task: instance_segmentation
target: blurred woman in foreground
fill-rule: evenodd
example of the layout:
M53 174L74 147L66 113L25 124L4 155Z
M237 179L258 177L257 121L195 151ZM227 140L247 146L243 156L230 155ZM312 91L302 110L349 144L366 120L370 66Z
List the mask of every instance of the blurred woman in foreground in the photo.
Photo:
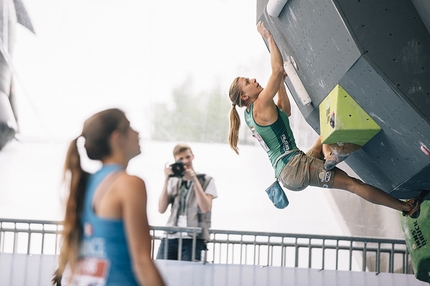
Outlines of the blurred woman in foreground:
M64 171L65 178L69 184L69 197L67 202L62 244L59 259L59 266L52 281L56 285L165 285L161 276L150 256L151 242L146 210L147 198L146 189L144 181L138 177L127 174L126 169L130 160L141 153L140 149L138 133L130 127L130 123L123 112L117 109L108 109L95 114L85 121L81 135L71 142L66 159ZM77 143L81 136L85 141L84 146L89 159L102 161L102 168L94 174L89 174L82 169Z

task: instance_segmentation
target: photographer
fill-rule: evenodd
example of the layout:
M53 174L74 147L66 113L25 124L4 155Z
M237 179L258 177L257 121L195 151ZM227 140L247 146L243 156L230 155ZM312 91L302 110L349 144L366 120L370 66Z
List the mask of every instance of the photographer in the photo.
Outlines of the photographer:
M171 212L166 226L191 227L201 227L202 231L198 236L196 245L195 260L200 261L202 250L206 250L206 243L209 238L209 230L211 222L211 216L212 200L218 196L213 178L204 174L197 174L194 170L193 165L194 155L190 147L184 144L179 144L174 147L173 152L175 163L165 168L165 182L159 200L159 212L163 214L171 203ZM179 238L182 235L182 247L181 260L188 261L192 261L192 237L187 233L169 233L167 236L168 241L167 246L167 260L178 260ZM163 238L157 254L157 259L164 259L166 243L166 238Z

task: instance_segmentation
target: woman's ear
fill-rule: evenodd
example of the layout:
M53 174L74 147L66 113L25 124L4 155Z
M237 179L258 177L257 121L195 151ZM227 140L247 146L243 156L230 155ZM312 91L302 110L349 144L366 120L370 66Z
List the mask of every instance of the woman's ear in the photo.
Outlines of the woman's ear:
M119 138L120 134L119 130L114 130L111 134L111 139L115 139Z
M120 135L121 135L119 131L117 130L115 130L111 133L110 138L110 143L111 147L117 146L117 145L119 142Z

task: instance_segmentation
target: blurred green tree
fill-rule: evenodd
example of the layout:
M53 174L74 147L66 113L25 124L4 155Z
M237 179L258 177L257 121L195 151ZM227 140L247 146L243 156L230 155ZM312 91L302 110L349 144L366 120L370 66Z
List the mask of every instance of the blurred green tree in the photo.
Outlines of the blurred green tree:
M194 142L217 143L227 143L229 124L229 120L228 116L231 105L227 95L222 93L220 85L216 84L210 91L204 91L194 92L191 79L189 77L184 83L173 90L172 95L172 101L165 103L156 103L154 110L154 114L152 126L152 139L159 141L181 141Z

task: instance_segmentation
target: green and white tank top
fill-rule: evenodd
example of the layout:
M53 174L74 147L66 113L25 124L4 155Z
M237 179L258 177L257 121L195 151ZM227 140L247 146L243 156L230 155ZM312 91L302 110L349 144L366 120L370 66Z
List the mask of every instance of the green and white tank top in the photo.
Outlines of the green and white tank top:
M252 132L252 136L256 138L260 144L267 153L271 163L275 170L276 177L278 177L281 172L290 159L294 157L298 152L298 150L283 157L276 163L278 157L291 150L297 149L293 133L290 127L288 116L283 110L277 107L278 113L278 119L273 124L266 126L259 125L254 121L253 112L254 103L252 103L248 112L245 108L244 114L246 123Z

